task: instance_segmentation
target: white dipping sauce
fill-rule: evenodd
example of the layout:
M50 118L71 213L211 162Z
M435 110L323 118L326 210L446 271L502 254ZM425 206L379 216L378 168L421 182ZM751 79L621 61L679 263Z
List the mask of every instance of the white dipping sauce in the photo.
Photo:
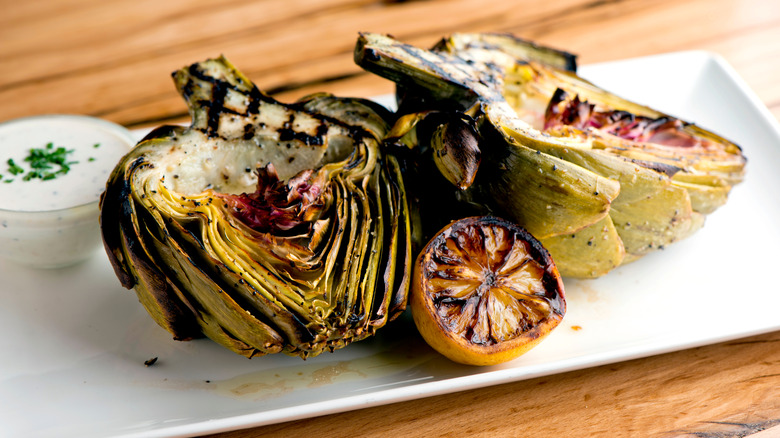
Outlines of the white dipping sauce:
M0 123L0 225L0 255L27 265L50 268L66 266L88 258L100 245L98 201L113 168L135 143L132 133L120 126L100 119L83 116L61 115L47 115L26 118ZM31 169L30 163L26 161L31 149L45 149L51 142L53 151L60 147L73 151L65 156L71 170L47 181L36 178L25 181L24 177ZM23 171L15 175L9 170L9 158ZM50 171L58 170L60 165L54 164Z
M105 187L105 183L112 169L128 151L133 142L128 133L114 124L97 119L75 116L45 116L21 119L0 124L0 174L3 178L0 182L0 209L20 211L43 211L67 208L86 204L97 200ZM9 171L8 160L11 159L26 172L30 170L29 163L24 161L32 149L45 149L50 142L56 150L60 146L74 152L67 154L67 162L75 162L68 172L50 180L32 179L23 182L24 173L13 176ZM59 166L53 165L55 171Z

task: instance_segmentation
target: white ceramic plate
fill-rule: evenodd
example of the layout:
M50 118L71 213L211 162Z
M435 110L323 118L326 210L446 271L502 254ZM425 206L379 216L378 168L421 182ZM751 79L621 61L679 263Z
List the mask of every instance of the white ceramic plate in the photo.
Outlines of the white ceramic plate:
M688 348L780 329L780 292L769 276L776 268L776 250L780 245L780 206L775 192L780 178L774 167L780 163L780 126L766 109L723 60L704 52L684 52L583 67L581 74L618 93L719 132L741 145L749 159L747 180L732 191L729 203L709 217L705 228L691 238L593 281L566 280L568 312L563 322L540 346L513 362L490 368L475 368L455 365L433 353L419 338L407 316L387 327L376 338L308 360L279 356L248 360L207 341L177 342L151 321L132 292L121 289L102 251L85 264L58 271L34 271L0 261L0 353L0 430L5 435L30 437L155 436L194 435L285 421L525 379ZM156 356L156 364L146 367L144 362Z

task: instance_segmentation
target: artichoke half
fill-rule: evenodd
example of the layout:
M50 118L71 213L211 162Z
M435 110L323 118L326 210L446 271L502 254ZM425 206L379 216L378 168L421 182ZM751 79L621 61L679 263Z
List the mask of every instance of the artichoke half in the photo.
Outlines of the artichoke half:
M397 82L400 112L391 137L406 147L429 149L441 174L461 191L458 199L485 203L494 213L512 219L536 236L550 252L563 276L593 278L689 235L701 227L705 216L725 203L731 187L743 179L746 160L738 145L694 125L614 95L575 75L576 62L569 54L533 44L510 35L486 34L455 34L428 50L407 45L383 35L367 33L359 35L354 58L362 68ZM450 130L466 116L471 118L475 137L449 144L446 136L427 134ZM429 128L424 121L434 117L437 121ZM468 152L455 154L449 151L464 148ZM447 120L447 114L460 114Z
M111 175L101 202L101 225L105 246L116 274L126 288L133 288L151 317L180 341L205 336L246 357L280 352L305 358L366 338L402 312L406 306L411 262L409 212L398 163L380 148L392 114L370 101L319 94L286 106L263 93L223 57L194 64L172 74L177 88L188 104L192 122L190 127L161 127L151 133L120 161Z

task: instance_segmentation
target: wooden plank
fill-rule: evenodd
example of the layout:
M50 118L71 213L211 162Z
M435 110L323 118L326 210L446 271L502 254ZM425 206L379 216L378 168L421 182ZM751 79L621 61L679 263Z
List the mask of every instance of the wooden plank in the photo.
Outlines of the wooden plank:
M496 30L512 32L578 53L582 63L621 58L696 47L706 50L722 49L728 58L742 50L717 45L724 35L739 34L747 44L777 31L767 25L769 15L752 14L742 23L725 19L731 14L730 2L690 2L678 7L676 1L648 3L635 0L620 1L621 13L615 13L614 5L604 3L564 2L529 2L529 8L518 8L508 3L492 2L486 7L474 8L466 1L400 3L386 8L372 7L370 3L330 1L319 7L304 1L295 4L304 19L291 20L292 9L267 7L275 2L234 2L215 12L204 2L181 11L181 4L165 4L144 27L140 16L120 13L106 5L71 11L58 18L44 18L27 26L3 30L5 39L14 43L2 47L9 54L0 58L0 98L14 104L0 107L0 119L43 112L69 112L93 114L132 126L183 117L185 111L170 82L168 73L186 64L224 53L263 89L285 88L284 99L296 98L321 88L326 91L341 90L355 96L337 80L361 73L351 60L352 47L358 30L390 31L412 44L429 45L451 30L476 31ZM696 11L708 5L713 24L665 37L670 29L680 29ZM368 83L372 87L359 95L376 95L391 89L382 80L358 79L362 91ZM89 31L75 32L73 21L88 15L102 24ZM110 3L112 7L135 11L148 8L131 8L127 2ZM752 85L778 90L780 85L766 85L766 79ZM441 18L439 27L427 25L432 15ZM53 39L46 31L69 37ZM108 19L109 12L126 19ZM778 91L770 91L771 105ZM757 64L747 59L745 68ZM642 39L634 34L653 36ZM300 93L290 92L300 86ZM597 21L598 33L592 30Z

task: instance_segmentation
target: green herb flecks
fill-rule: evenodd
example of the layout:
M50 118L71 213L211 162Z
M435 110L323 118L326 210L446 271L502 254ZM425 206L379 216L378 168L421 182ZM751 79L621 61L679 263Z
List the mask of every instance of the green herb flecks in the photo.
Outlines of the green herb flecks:
M67 149L60 147L55 148L53 143L49 143L43 148L33 148L29 150L29 155L23 159L29 164L30 170L25 173L25 169L17 164L11 159L7 160L8 168L8 172L15 176L23 174L22 181L29 181L35 179L50 180L66 174L70 171L70 166L79 162L77 161L68 161L68 156L75 151L72 149ZM11 179L6 179L5 182L11 182Z
M16 164L13 159L8 159L7 162L8 166L8 170L11 174L15 176L24 173L24 169Z

